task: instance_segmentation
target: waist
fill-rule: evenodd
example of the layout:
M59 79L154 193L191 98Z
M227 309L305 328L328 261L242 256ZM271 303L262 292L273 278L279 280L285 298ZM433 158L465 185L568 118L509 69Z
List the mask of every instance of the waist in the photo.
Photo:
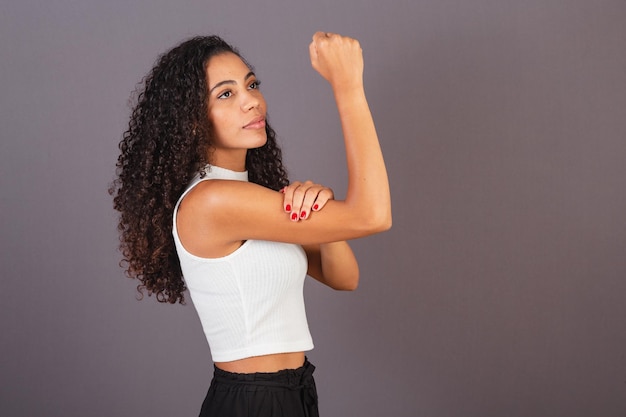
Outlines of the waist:
M236 373L225 371L215 366L213 379L215 383L221 384L222 386L235 385L251 385L286 388L297 389L314 385L312 376L315 368L305 357L303 362L299 367L292 369L283 369L278 371L272 372Z
M264 373L270 373L285 370L293 370L302 367L305 362L305 356L304 352L289 352L250 357L228 362L215 362L215 367L219 370L225 371L229 373L243 374Z

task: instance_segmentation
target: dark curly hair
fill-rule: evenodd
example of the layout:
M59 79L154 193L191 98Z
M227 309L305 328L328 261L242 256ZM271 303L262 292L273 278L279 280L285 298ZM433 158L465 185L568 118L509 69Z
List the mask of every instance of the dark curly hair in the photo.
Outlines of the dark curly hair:
M172 234L174 207L191 179L197 173L204 175L210 156L212 131L208 116L208 91L206 69L210 57L225 53L233 53L241 57L237 50L217 36L190 38L159 57L154 67L142 81L135 92L135 102L128 126L119 145L121 153L116 164L116 177L108 191L113 197L114 207L119 213L120 248L123 258L121 262L128 277L138 279L141 283L136 287L142 298L144 289L160 302L184 304L185 286ZM282 164L281 150L277 144L275 131L266 123L267 142L264 146L247 151L246 164L250 181L272 189L277 190L288 184L287 173Z

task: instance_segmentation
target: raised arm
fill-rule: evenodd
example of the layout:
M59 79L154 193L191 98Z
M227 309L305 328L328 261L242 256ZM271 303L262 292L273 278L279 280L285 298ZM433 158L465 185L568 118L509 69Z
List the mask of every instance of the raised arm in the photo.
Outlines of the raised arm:
M187 249L201 256L208 256L226 251L243 240L252 239L268 240L306 244L315 244L333 242L362 237L386 230L391 226L391 211L389 187L386 170L378 139L363 87L363 61L361 48L357 40L338 35L317 32L309 48L312 65L329 83L333 90L343 130L348 170L348 188L345 200L329 201L321 212L310 212L306 221L299 221L299 211L293 210L292 216L285 216L282 194L254 184L234 181L211 180L200 183L187 195L180 208L178 219L179 232Z
M330 84L333 90L342 126L346 151L349 180L345 204L361 224L371 226L376 232L382 226L383 230L391 226L391 209L389 188L387 174L375 127L366 98L363 83L363 60L361 47L357 40L334 34L319 32L313 36L313 40L309 47L312 65Z

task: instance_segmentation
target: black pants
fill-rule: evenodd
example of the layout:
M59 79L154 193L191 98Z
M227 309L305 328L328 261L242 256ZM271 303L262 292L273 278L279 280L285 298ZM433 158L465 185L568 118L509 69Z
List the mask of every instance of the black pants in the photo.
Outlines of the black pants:
M272 373L264 373L242 374L227 372L215 367L213 380L202 406L200 417L319 417L317 399L317 394L313 374L315 368L307 359L302 367L291 370L284 370Z

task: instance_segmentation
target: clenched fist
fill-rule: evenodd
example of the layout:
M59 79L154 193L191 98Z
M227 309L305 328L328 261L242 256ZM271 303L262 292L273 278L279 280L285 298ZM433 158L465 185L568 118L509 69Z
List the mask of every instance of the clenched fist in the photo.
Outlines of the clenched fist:
M313 68L324 78L329 82L334 89L348 89L352 87L362 87L363 81L363 61L362 50L358 41L354 39L336 34L324 32L318 32L313 35L312 41L309 47L310 57Z

